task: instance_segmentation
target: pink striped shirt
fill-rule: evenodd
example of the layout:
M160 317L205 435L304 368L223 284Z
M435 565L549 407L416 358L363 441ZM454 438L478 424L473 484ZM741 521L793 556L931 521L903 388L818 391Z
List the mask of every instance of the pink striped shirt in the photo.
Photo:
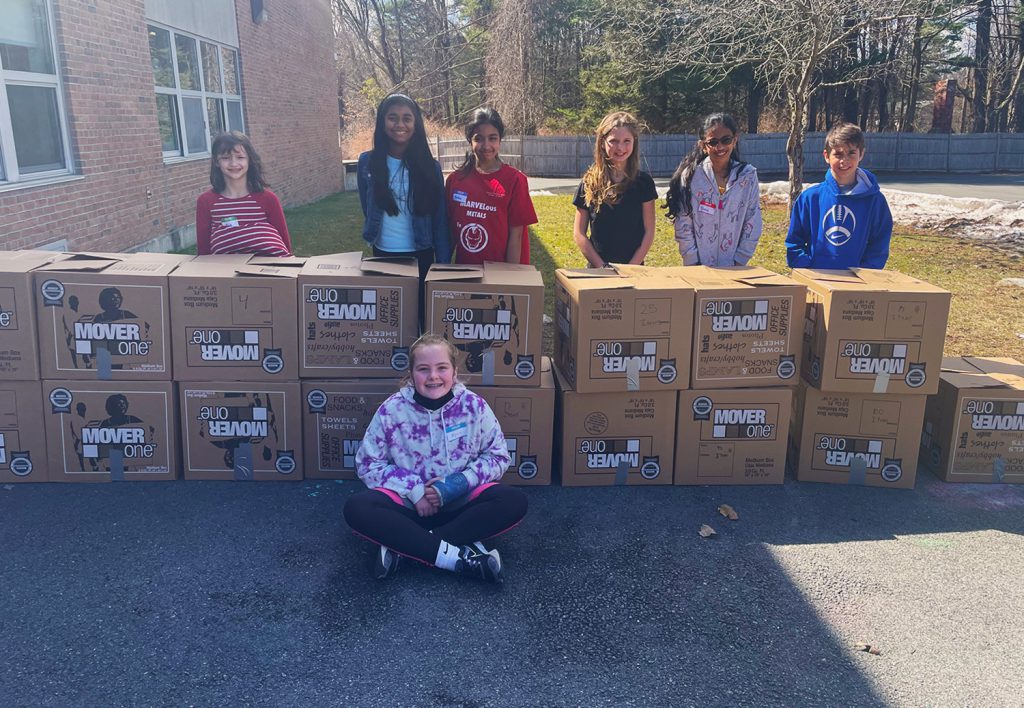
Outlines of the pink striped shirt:
M291 244L280 203L276 196L268 190L235 198L229 198L210 190L197 199L197 250L200 255L227 253L248 253L270 256L290 256L292 252Z

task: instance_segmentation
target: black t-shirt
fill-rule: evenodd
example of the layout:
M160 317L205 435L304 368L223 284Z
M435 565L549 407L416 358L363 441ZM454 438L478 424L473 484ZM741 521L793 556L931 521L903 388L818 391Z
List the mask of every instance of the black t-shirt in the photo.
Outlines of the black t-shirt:
M595 249L604 261L611 263L629 263L642 241L644 234L643 211L643 203L657 199L657 192L653 178L645 172L641 171L616 205L603 204L597 214L586 204L583 183L579 185L573 200L574 206L590 211L590 239Z

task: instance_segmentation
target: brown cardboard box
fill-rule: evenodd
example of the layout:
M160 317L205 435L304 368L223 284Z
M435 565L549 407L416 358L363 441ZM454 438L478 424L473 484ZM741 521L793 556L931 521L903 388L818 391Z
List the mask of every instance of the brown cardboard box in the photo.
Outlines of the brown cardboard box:
M799 440L798 480L899 488L913 488L916 477L920 439L926 396L909 395L839 393L825 392L803 383L798 389L797 407L802 407L799 417L801 427L792 426L793 441Z
M760 267L744 266L716 268L697 266L687 269L686 276L696 287L692 374L692 389L709 389L797 385L801 345L800 316L804 308L806 288L801 284Z
M0 381L0 483L21 482L44 482L48 480L48 466L45 430L41 423L44 418L43 414L41 384L37 381Z
M552 480L552 448L554 424L554 408L555 388L550 358L542 357L540 386L535 389L524 388L475 386L471 389L485 399L497 417L512 457L510 468L502 477L501 482L516 485L550 485Z
M44 381L42 390L46 433L49 446L49 480L74 482L137 481L173 480L177 477L179 444L175 384L171 382Z
M300 376L309 378L342 377L399 377L408 371L409 348L418 336L418 297L419 271L415 260L365 258L358 252L311 257L299 273Z
M169 279L174 356L174 379L182 381L288 381L298 379L297 277L305 259L261 257L243 254L199 256L177 269Z
M182 447L185 479L202 480L301 480L303 476L300 393L299 382L189 382L179 384L181 397Z
M837 271L797 269L792 272L793 278L807 284L808 294L804 328L804 378L823 390L867 393L930 394L936 393L951 296L947 291L896 271L855 268Z
M996 483L1001 482L1024 483L1024 364L1016 360L968 357L943 359L938 393L928 397L921 443L922 461L938 476L948 482Z
M380 405L399 388L399 381L386 379L364 381L334 379L330 380L306 380L302 382L302 403L305 467L304 474L305 478L330 479L357 479L355 457L369 424Z
M34 304L33 269L59 258L58 253L39 251L2 252L0 260L0 380L35 380L40 379L36 315Z
M555 288L555 362L565 376L570 387L579 392L674 390L689 388L694 293L692 286L678 275L679 269L646 268L637 266L617 266L609 269L557 270Z
M561 482L563 486L659 485L672 484L675 439L677 390L627 392L581 393L571 390L562 372L555 366L558 403L556 433L559 439Z
M542 349L542 320L544 301L544 285L540 274L533 266L490 262L480 265L434 264L426 277L425 296L426 300L425 329L448 339L460 352L457 363L460 379L468 385L528 386L535 387L540 384L540 360Z
M680 392L674 483L678 485L711 484L743 485L748 484L783 484L785 475L788 438L793 396L792 389L788 387L756 389L729 389Z
M132 380L171 380L172 374L167 284L167 275L191 258L164 254L106 254L76 253L63 255L34 269L41 375L45 379Z

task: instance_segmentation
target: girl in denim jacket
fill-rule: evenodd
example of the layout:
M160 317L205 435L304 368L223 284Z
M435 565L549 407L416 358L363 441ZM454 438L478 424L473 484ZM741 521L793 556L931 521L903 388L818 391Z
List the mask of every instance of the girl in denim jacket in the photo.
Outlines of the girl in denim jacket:
M448 263L452 259L444 197L444 185L440 166L430 153L421 111L415 101L402 94L390 94L378 105L372 150L361 154L358 163L358 185L361 205L365 219L362 237L372 246L374 256L417 258L420 271L420 324L423 325L423 281L432 262Z
M704 120L701 136L691 152L683 158L670 181L667 199L668 216L674 223L675 235L684 265L730 266L747 264L755 251L762 229L759 184L755 167L740 160L738 148L738 128L732 116L719 113L710 115Z

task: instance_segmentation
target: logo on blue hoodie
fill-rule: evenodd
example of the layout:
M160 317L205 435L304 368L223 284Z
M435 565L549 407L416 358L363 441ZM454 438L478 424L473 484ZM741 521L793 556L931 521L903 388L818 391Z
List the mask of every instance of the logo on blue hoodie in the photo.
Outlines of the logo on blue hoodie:
M822 220L822 228L828 242L837 247L846 244L851 238L856 228L856 216L850 208L840 204L834 204L825 214Z

